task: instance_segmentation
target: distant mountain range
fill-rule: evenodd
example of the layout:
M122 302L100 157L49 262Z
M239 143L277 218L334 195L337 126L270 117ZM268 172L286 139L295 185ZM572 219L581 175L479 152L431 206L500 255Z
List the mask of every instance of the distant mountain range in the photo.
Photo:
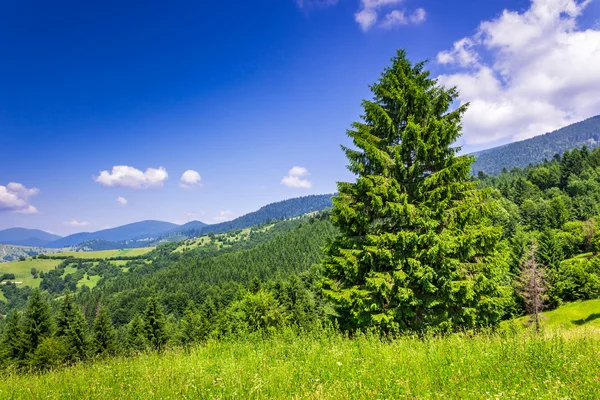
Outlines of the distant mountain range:
M541 162L545 159L551 160L556 153L561 154L566 150L586 146L591 149L600 145L600 116L596 116L543 135L537 136L529 139L474 153L477 158L471 169L475 175L480 171L490 175L498 175L505 167L508 171L514 167L524 168L529 165Z
M8 244L20 246L43 247L49 243L61 239L61 237L47 232L35 229L15 228L5 229L0 231L0 244Z
M0 244L6 244L24 246L54 248L77 247L89 250L102 250L120 248L152 246L164 242L186 239L208 233L219 233L248 227L269 222L271 220L283 219L296 217L310 212L322 210L332 206L331 194L325 195L314 195L286 200L270 204L233 220L211 225L198 221L189 222L183 225L179 225L167 222L150 220L138 222L95 232L84 232L62 237L38 230L15 228L0 231Z
M121 226L114 228L99 231L91 233L84 232L71 235L54 241L47 244L47 247L58 248L76 246L82 243L94 241L103 241L116 242L130 240L137 238L150 238L177 227L179 225L167 222L150 220L146 220Z

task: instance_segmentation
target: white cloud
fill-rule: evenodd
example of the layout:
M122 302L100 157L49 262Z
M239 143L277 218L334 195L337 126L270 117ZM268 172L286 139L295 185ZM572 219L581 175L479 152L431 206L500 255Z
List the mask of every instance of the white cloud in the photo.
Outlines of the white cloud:
M141 189L162 187L164 185L164 181L168 178L168 174L165 168L161 167L157 169L149 168L144 172L133 167L120 165L122 166L113 166L112 171L110 172L106 170L102 171L99 176L94 178L95 181L106 187L117 187L137 189Z
M191 188L195 186L201 187L202 186L201 182L201 178L200 174L196 171L192 170L186 170L182 175L180 179L180 187L185 188Z
M128 204L128 200L123 197L119 196L116 200L120 205L124 206Z
M363 31L367 31L373 27L378 22L379 14L382 10L397 5L404 0L361 0L361 6L354 16L355 20L360 26ZM419 8L409 15L404 11L395 9L387 13L383 19L380 27L389 29L403 25L422 23L426 17L426 13L423 8Z
M89 222L85 221L79 221L75 219L74 219L65 222L62 224L74 227L82 227L89 226L90 224Z
M37 208L28 203L28 198L39 193L38 188L27 188L19 183L11 182L4 186L0 185L0 212L14 212L24 214L33 214L38 213Z
M233 219L234 214L233 213L233 212L227 210L225 211L220 211L218 216L213 217L213 220L217 222L222 222L227 221Z
M305 179L309 174L307 169L303 167L295 166L288 171L287 176L283 177L280 184L293 188L312 188L312 183L307 179Z
M440 76L440 83L449 86L458 86L461 103L470 102L470 106L463 120L465 142L472 145L519 140L545 133L600 113L600 68L596 67L600 64L600 28L583 29L578 27L577 20L582 14L589 1L575 0L533 0L529 9L519 12L505 10L497 19L482 22L473 36L461 39L454 44L453 48L438 54L437 61L447 66L456 68L456 72Z
M390 13L386 14L380 26L386 29L392 29L403 25L407 25L411 23L416 24L423 22L426 18L426 11L422 8L418 8L420 9L415 10L412 14L407 16L404 11L396 10L391 11Z

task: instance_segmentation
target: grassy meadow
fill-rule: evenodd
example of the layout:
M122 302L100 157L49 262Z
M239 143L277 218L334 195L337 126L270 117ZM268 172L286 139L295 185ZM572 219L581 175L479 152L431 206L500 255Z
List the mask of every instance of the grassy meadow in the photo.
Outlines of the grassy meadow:
M566 329L570 329L582 326L591 327L600 329L600 298L594 300L582 301L565 304L557 309L543 313L541 317L541 322L545 329L549 330ZM522 317L515 320L519 326L529 326L530 317Z
M118 257L134 257L143 255L153 250L153 247L147 247L145 248L136 248L126 249L106 250L101 251L81 252L62 252L56 253L50 256L70 257L79 258L81 259L96 258L108 259Z
M178 399L223 398L258 399L266 398L321 399L394 399L411 398L485 399L508 398L531 399L600 399L600 332L589 328L580 328L574 330L537 336L528 334L480 334L472 336L458 334L445 338L383 340L375 336L363 336L351 339L336 333L323 333L318 336L285 334L269 339L244 339L209 343L188 350L178 349L161 354L149 353L130 358L113 358L37 375L20 375L9 373L1 377L0 398L23 399L61 399L84 398L107 399Z
M38 272L46 272L54 269L62 260L46 259L32 259L30 258L24 261L16 261L5 263L0 263L0 275L6 273L11 273L15 274L15 282L23 282L19 285L30 286L34 288L39 287L41 280L40 278L35 279L31 273L31 268L36 268Z

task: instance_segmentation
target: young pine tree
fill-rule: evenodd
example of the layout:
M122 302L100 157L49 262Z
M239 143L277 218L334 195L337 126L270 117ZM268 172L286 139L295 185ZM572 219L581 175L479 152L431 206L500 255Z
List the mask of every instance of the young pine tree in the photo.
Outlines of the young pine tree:
M95 355L103 355L116 353L117 346L116 341L116 333L111 319L108 313L105 309L100 309L94 321L93 328L93 347Z
M166 328L166 321L160 304L156 298L151 298L147 306L143 316L145 337L154 350L162 350L167 343L168 339Z
M65 334L66 346L66 356L68 361L75 361L84 360L88 355L90 348L90 342L88 332L88 326L81 310L75 309Z
M475 189L477 184L470 176L473 157L457 155L458 149L452 147L461 135L461 117L466 110L467 104L451 110L451 106L458 96L456 88L443 88L424 68L424 63L412 64L401 49L377 82L371 88L375 99L363 102L364 113L362 122L356 122L348 133L357 149L343 147L349 162L349 170L358 176L355 183L338 183L338 194L334 199L332 221L342 234L328 246L324 267L323 293L337 306L340 326L346 329L377 327L386 331L468 328L497 323L503 314L510 291L506 282L507 267L506 256L498 251L502 228L493 226L489 217L493 211L492 203L488 201L488 192Z
M132 351L142 351L146 349L146 341L144 329L144 324L142 319L139 314L136 314L134 318L130 322L128 327L127 336L127 348Z
M197 310L190 305L185 311L184 315L180 323L180 340L182 344L186 345L200 342L206 338L208 334L208 329L209 327L207 322Z
M70 294L66 294L61 304L59 312L57 317L56 324L56 336L61 337L65 336L71 322L75 313L76 308L73 302L72 298Z
M14 311L8 315L5 328L0 343L0 360L7 360L13 363L19 363L24 360L27 353L24 331L22 325L22 318L20 312Z
M52 336L53 330L53 325L49 306L47 302L43 297L39 289L35 289L29 297L24 317L23 326L25 346L28 353L33 353L44 339Z

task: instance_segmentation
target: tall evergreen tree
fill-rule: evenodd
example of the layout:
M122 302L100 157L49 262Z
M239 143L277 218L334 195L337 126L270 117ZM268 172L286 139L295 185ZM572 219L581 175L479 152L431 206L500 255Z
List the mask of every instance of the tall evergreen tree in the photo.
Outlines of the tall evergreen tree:
M130 322L128 327L127 336L127 349L135 351L143 351L146 347L146 341L144 329L144 324L142 319L139 314L136 314L134 318Z
M23 326L24 330L24 336L27 352L32 353L35 351L44 338L52 336L53 330L53 325L49 306L47 302L43 297L39 289L35 289L30 296L28 300L27 307L25 311Z
M144 314L144 330L147 341L155 350L161 350L166 345L168 338L165 325L165 318L160 304L156 298L151 298L149 301Z
M18 362L24 360L27 352L24 330L23 331L21 313L14 311L8 315L5 328L0 343L0 360L7 359L14 362Z
M70 294L66 294L63 300L57 317L56 324L56 336L61 337L65 336L68 329L70 323L73 319L76 309Z
M72 316L68 323L68 327L65 333L66 345L66 355L68 360L73 361L84 360L88 354L90 345L87 322L86 321L81 310L75 308Z
M461 128L460 120L468 105L449 111L458 94L457 89L441 87L424 68L424 63L412 64L401 49L377 82L371 88L375 98L371 101L363 101L364 113L362 122L356 122L348 133L357 149L343 148L349 161L349 170L358 176L355 183L338 183L338 194L334 199L332 220L342 233L328 248L324 266L323 292L336 304L341 327L351 329L374 326L387 330L421 330L433 327L443 330L496 323L502 315L509 290L505 284L506 262L497 252L502 229L492 225L489 216L493 210L488 198L489 192L476 190L477 183L470 176L472 157L456 155L458 149L451 147L460 136Z
M94 351L96 355L115 354L117 346L116 341L116 333L111 319L106 309L100 309L94 321L93 328L93 339Z
M202 316L194 307L188 306L180 323L180 339L183 344L189 344L198 342L205 339L208 335L209 326L207 322Z

